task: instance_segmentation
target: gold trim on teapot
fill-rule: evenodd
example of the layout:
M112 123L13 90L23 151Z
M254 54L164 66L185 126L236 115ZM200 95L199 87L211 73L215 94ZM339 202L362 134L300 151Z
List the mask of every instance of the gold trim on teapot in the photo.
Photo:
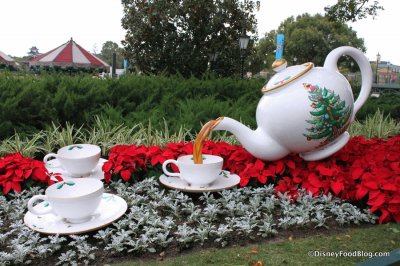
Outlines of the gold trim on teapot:
M305 69L293 76L288 76L278 82L274 83L272 87L266 87L266 84L261 90L261 92L264 93L277 89L297 79L305 74L311 70L314 66L314 64L310 62L306 63L304 63L303 66L305 66Z

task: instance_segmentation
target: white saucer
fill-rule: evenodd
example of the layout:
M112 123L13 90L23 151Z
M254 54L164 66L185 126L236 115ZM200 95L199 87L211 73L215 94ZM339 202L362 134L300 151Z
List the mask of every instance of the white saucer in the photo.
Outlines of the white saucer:
M125 200L115 194L104 193L100 205L93 215L91 220L78 224L69 223L60 217L54 214L35 215L28 211L24 217L24 223L31 229L38 232L46 234L80 234L99 229L108 225L121 217L127 211L127 204ZM43 201L35 206L34 209L43 210L49 205Z
M61 177L65 180L69 180L71 179L78 178L80 177L75 177L62 168L58 160L59 159L51 159L53 160L49 160L45 165L46 169L50 172L56 173L60 173ZM93 169L91 174L86 177L100 179L104 179L104 172L102 171L102 167L105 161L106 163L107 161L108 160L101 158L100 159L98 165Z
M165 174L161 175L159 179L162 184L166 187L183 191L197 193L210 192L214 192L232 188L236 186L240 182L240 178L237 174L232 174L228 171L221 171L224 173L210 185L206 187L192 187L185 181L178 177L172 177L164 175Z

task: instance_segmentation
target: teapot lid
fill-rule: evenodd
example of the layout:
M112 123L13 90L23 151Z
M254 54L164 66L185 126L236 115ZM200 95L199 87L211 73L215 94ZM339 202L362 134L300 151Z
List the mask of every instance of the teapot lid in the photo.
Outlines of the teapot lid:
M277 89L286 85L307 73L309 71L314 67L313 63L309 62L301 65L297 65L286 68L283 68L275 69L279 72L273 76L269 81L262 89L261 91L264 93Z

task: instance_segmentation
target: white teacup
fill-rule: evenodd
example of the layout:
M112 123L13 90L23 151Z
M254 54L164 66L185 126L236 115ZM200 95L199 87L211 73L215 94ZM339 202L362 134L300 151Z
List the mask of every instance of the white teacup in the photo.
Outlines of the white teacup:
M102 181L90 178L83 178L70 181L64 181L56 183L48 187L45 192L45 195L34 195L28 202L28 210L35 215L41 215L49 213L53 213L63 218L68 222L73 223L82 223L90 220L98 207L101 201L104 190ZM39 200L43 200L49 203L45 210L38 211L32 205Z
M66 146L58 150L57 154L53 153L47 154L43 160L46 164L52 158L57 158L59 162L61 167L67 171L71 176L78 177L85 176L89 176L98 163L101 155L101 150L99 146L91 144L75 144Z
M194 164L193 157L192 155L186 155L178 158L177 160L171 159L165 161L162 166L163 171L166 175L179 177L188 183L191 187L207 187L217 179L220 175L222 170L223 162L223 158L218 156L212 155L203 155L203 164ZM167 170L167 165L171 163L175 164L179 169L179 173L172 173Z

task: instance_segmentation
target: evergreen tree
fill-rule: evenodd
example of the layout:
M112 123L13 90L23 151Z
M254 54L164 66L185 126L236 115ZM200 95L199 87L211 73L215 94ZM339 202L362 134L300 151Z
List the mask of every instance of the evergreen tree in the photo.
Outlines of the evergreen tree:
M290 65L311 62L318 66L323 65L327 55L334 49L341 46L345 46L349 45L364 51L366 50L363 39L356 36L357 32L347 25L340 22L331 21L326 17L317 14L315 15L303 14L296 17L290 17L284 20L277 29L266 33L264 38L261 38L255 47L257 51L247 58L256 64L261 63L265 60L269 63L267 67L270 66L275 58L273 52L276 47L276 34L281 33L285 34L285 44L284 57ZM340 64L344 63L347 67L351 67L351 60L344 57L339 60Z
M117 43L110 41L106 41L102 46L102 47L101 51L99 55L101 59L102 59L106 62L111 66L112 66L112 59L113 53L116 53L116 68L123 68L123 59L124 61L123 53L123 49L119 47Z
M218 60L213 63L213 69L221 75L226 76L239 72L240 62L238 41L243 29L248 33L256 34L256 26L255 11L256 5L255 1L197 0L171 0L159 1L137 0L121 0L124 8L124 16L122 20L122 25L126 32L125 40L122 41L126 55L135 66L143 72L156 74L161 72L173 74L178 72L184 76L200 76L207 71L209 55L218 52ZM247 50L251 51L252 42Z
M33 58L37 57L40 53L39 54L39 49L35 46L31 46L33 47L29 48L29 50L27 54L28 54L28 58Z
M348 125L352 110L348 104L346 107L346 102L340 99L340 96L333 91L326 88L322 88L317 85L304 84L305 89L310 93L309 98L311 102L311 107L314 109L309 113L314 117L310 120L305 120L312 126L306 129L310 134L304 134L308 141L324 139L321 145L331 142L333 140L345 131Z
M348 21L354 22L360 20L368 16L377 17L379 10L384 10L383 6L379 5L379 1L374 0L369 6L368 4L371 0L338 0L336 4L329 6L325 7L326 15L332 20L344 22L350 22Z

